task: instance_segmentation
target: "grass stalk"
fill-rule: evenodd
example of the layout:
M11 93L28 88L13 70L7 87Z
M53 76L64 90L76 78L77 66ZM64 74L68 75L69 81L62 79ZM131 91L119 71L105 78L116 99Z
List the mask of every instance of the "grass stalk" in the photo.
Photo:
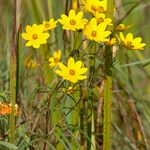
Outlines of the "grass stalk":
M94 132L95 134L95 128L94 115L94 110L92 113L92 124L91 131L92 133L91 137L91 141L92 145L91 146L91 150L96 150L96 146L95 137Z
M35 0L31 0L32 7L35 19L37 22L37 23L41 23L41 18L38 10L37 5Z
M113 59L112 51L112 47L108 46L106 46L105 51L105 71L104 88L104 114L103 131L103 150L110 150L111 145L110 136L111 120L111 107L112 91L112 57ZM114 7L113 0L107 0L107 17L113 19L113 15ZM110 30L114 27L110 27L109 30Z
M16 31L16 16L17 4L16 0L14 0L13 3L13 24L12 41L12 45L10 57L11 57L10 60L10 103L12 103L12 111L10 115L10 143L14 143L15 139L15 118L14 109L14 105L16 101L16 82L17 84L16 75L17 70L16 57L17 42L16 39L17 38Z

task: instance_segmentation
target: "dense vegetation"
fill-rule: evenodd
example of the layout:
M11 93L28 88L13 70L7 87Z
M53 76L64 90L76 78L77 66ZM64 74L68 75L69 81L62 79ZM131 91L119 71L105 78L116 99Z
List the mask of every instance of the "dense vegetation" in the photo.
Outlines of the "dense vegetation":
M140 150L150 150L150 132L149 128L150 122L150 67L149 48L150 12L149 8L150 4L149 0L114 0L79 0L0 0L0 12L1 16L0 27L0 110L0 149L37 150L65 149L72 150L82 149L89 150L101 149L108 150L131 150L129 149Z

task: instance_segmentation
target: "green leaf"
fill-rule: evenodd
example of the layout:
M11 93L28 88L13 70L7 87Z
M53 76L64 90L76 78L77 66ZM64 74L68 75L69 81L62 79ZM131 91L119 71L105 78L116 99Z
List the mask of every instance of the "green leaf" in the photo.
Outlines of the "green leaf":
M1 145L8 148L12 150L18 150L18 147L13 144L3 141L0 141L0 145Z

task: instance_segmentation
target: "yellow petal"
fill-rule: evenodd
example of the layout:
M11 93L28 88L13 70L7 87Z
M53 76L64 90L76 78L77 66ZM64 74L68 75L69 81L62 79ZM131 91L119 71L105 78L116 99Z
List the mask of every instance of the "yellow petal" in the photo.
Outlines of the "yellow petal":
M132 41L133 39L133 34L132 33L128 33L126 37L126 38L128 41Z
M52 57L50 57L49 60L50 62L54 62L54 58Z
M83 73L87 72L88 69L86 68L82 68L79 70L79 74L85 74Z
M83 12L79 12L77 15L78 20L82 19L83 15Z
M29 35L26 33L22 33L21 35L25 40L29 40Z
M133 42L138 43L140 43L142 40L142 38L138 37L136 38L135 38Z
M79 76L79 78L77 79L82 80L87 78L87 76L86 76Z
M123 41L125 40L125 38L122 32L120 32L120 40Z
M71 18L75 16L76 15L74 10L72 8L69 12L69 18Z
M40 46L41 45L37 42L36 41L33 45L34 48L38 49Z
M71 56L68 60L67 64L68 68L72 68L72 67L74 64L74 60Z
M80 69L82 66L82 62L81 61L77 61L75 64L75 68Z
M67 68L64 64L60 62L59 64L59 68L62 70L67 70Z

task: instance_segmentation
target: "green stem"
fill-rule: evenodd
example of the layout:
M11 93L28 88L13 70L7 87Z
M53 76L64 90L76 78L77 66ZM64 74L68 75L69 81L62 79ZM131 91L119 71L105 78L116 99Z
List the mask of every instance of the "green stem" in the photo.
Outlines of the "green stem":
M112 51L112 47L108 46L106 46L105 51L105 72L104 89L104 115L103 132L103 150L110 150L111 145L110 136L111 120L111 107L112 91L112 57L113 59ZM113 15L114 7L113 0L107 0L107 17L113 19ZM113 26L108 29L110 30L114 29L113 28Z
M45 84L48 85L50 84L53 78L53 74L52 71L49 67L48 56L48 44L46 45L41 46L40 50L41 64L43 64L43 68L44 76L43 76L45 80ZM40 14L38 10L36 1L35 0L31 0L32 4L33 14L34 12L35 19L38 23L42 23L41 20Z
M53 13L54 14L53 12L54 8L53 10L54 6L54 1L52 0L47 0L47 3L49 15L48 21L51 17L52 18L54 17ZM50 39L51 43L54 43L56 41L55 36L55 30L51 30ZM54 48L55 50L55 47Z
M87 130L88 128L87 132L88 136L91 140L93 142L93 141L92 140L94 135L90 134L93 133L93 129L95 128L92 128L92 122L94 118L92 118L93 116L93 80L94 74L95 60L94 56L96 48L96 43L94 42L91 49L91 56L89 61L90 65L89 83L88 96L88 100L89 98L87 106L88 108L88 117L89 117L87 121ZM91 142L87 141L87 150L90 150L92 146L93 149L93 145L96 145L93 143L92 144L91 146Z

